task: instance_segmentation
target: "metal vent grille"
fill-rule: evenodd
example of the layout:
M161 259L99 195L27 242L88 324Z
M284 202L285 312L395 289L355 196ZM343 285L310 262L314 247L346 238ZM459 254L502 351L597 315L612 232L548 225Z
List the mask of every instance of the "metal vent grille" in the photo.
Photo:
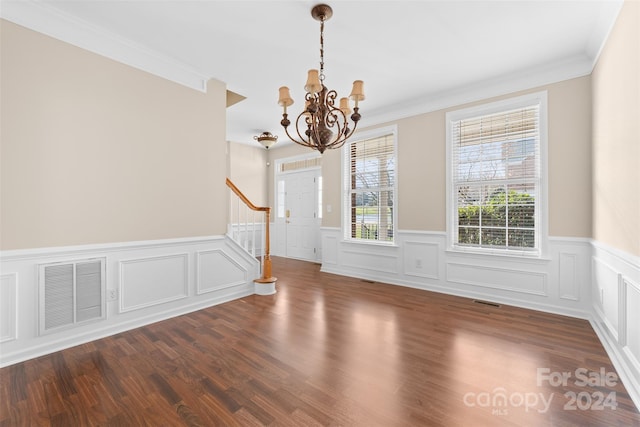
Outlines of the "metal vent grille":
M502 306L499 304L487 301L479 300L473 300L474 303L490 306L498 308Z
M95 259L85 261L40 265L40 330L41 334L72 326L79 323L104 318L105 308L104 285L104 259Z
M45 297L44 300L45 330L47 330L73 323L73 278L74 268L73 264L68 264L45 267L44 292Z

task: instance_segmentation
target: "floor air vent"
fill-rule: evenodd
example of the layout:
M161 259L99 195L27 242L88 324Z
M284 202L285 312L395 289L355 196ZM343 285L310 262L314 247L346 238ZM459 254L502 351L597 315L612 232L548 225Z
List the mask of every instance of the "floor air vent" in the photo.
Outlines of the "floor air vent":
M473 300L474 303L481 304L498 308L502 306L499 304L487 301L477 300Z
M88 260L50 264L39 265L39 277L40 335L88 321L104 318L105 308L104 277L104 259L92 259Z

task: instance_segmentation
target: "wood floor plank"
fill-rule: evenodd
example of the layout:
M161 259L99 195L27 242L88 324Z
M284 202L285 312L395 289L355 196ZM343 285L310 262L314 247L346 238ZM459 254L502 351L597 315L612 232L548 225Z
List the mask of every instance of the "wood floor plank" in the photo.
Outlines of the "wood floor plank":
M512 307L477 304L469 299L323 273L317 264L273 257L273 268L279 278L275 296L255 295L126 332L0 369L0 426L30 426L310 426L640 426L640 416L619 378L609 384L576 384L576 375L617 374L588 321ZM571 375L566 384L553 384L539 373ZM593 407L601 396L615 399L616 409Z

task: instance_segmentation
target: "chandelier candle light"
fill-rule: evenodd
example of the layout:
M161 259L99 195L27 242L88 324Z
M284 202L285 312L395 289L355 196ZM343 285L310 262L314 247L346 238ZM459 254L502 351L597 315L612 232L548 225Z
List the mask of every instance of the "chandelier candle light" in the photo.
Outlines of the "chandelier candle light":
M352 91L349 96L355 103L352 115L348 98L344 97L340 99L339 108L334 105L338 96L336 90L328 90L324 84L324 24L333 14L331 7L325 4L320 4L313 7L311 11L312 17L320 22L320 69L309 70L306 84L304 88L306 92L305 99L305 110L299 114L295 122L297 137L290 135L288 126L292 123L288 118L287 107L294 103L286 86L280 87L278 104L283 107L283 117L281 123L288 137L296 143L317 150L322 153L327 149L339 149L354 132L361 117L359 111L358 102L365 99L362 80L354 81ZM350 128L349 116L354 125Z

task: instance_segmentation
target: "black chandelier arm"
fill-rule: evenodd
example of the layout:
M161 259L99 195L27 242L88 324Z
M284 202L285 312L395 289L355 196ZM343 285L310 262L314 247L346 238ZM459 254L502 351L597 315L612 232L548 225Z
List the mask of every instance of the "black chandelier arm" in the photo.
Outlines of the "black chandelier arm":
M359 113L359 108L355 106L353 114L349 117L353 123L353 128L349 129L348 125L349 125L348 119L344 112L337 108L333 107L332 109L326 112L322 120L325 125L330 128L337 126L337 135L343 135L347 138L353 134L361 117ZM296 131L301 141L306 139L300 134L300 127L299 123L301 118L304 117L304 122L307 127L306 135L308 130L314 123L314 119L318 115L312 115L305 110L296 117ZM296 140L289 135L288 127L291 123L287 113L283 113L283 118L280 123L286 131L289 138L295 141ZM344 128L339 124L344 122ZM338 115L342 116L340 121Z
M288 127L291 123L285 116L283 113L283 119L281 122L287 136L290 140L300 145L311 148L316 148L311 138L307 136L306 139L300 132L300 128L299 123L302 117L305 116L305 123L307 124L307 128L311 128L309 121L311 119L311 115L305 114L306 110L301 113L297 116L295 123L295 129L297 134L297 138L289 132L289 127ZM287 123L285 126L285 119Z
M289 126L291 123L288 118L288 114L284 113L281 123L288 138L292 141L305 147L317 149L322 153L327 149L336 149L342 147L347 139L351 137L357 128L358 122L361 118L357 107L354 108L354 112L350 117L353 123L353 128L349 127L349 119L343 111L335 107L331 106L321 105L320 110L315 114L311 114L306 110L299 114L295 121L295 128L297 136L292 135L289 130ZM327 139L328 132L331 132L331 137ZM305 129L303 134L301 129ZM319 133L324 130L324 134Z
M304 140L300 140L294 137L289 133L288 128L289 127L285 127L285 132L287 136L289 139L297 144L307 147L311 148L315 148L313 145L308 142Z
M335 105L335 101L338 95L337 94L336 90L328 90L323 85L323 92L322 90L324 104L328 105L333 107Z

